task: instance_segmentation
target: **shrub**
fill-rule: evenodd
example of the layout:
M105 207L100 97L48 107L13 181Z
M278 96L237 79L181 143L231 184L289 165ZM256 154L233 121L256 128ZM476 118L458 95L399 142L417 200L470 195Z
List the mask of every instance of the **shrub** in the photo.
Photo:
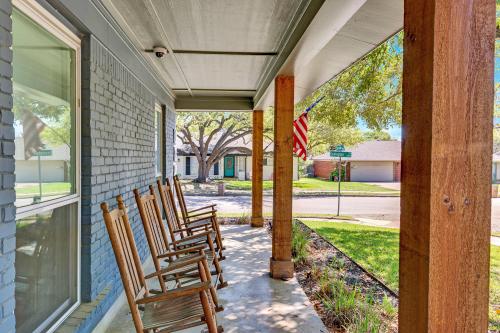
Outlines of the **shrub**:
M382 300L381 307L385 315L386 315L389 317L394 317L397 313L397 307L395 307L387 295L386 294Z
M298 226L295 221L292 226L292 256L294 257L294 261L298 264L302 264L306 262L307 256L307 249L309 238L305 231L304 231Z
M241 216L236 218L235 223L239 225L251 224L250 223L250 218L248 214L244 213Z

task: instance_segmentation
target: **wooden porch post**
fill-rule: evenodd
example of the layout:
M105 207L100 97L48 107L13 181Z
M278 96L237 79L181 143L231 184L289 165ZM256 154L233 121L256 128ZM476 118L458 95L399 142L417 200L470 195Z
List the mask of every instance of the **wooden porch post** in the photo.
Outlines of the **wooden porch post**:
M253 126L252 149L252 212L251 225L254 227L262 227L263 225L262 207L263 203L263 110L253 110Z
M273 175L274 179L273 194L273 204L272 257L270 261L270 270L272 278L288 278L293 277L294 270L291 258L292 209L293 154L293 127L294 105L294 76L278 76L275 80L274 141L274 162Z
M403 98L403 127L400 259L400 297L399 332L486 332L488 324L488 296L491 194L492 130L495 18L495 0L405 0Z

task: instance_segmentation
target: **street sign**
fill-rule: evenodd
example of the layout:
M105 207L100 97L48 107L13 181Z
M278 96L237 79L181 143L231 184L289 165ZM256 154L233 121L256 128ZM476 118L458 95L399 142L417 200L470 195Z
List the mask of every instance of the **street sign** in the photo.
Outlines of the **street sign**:
M340 152L346 151L345 150L345 149L344 145L338 145L335 147L335 151Z
M39 151L34 153L33 156L39 156L37 157L46 156L52 156L53 151L49 149L41 149L43 150L39 150Z
M352 152L338 151L330 151L330 157L346 157L344 158L352 157Z

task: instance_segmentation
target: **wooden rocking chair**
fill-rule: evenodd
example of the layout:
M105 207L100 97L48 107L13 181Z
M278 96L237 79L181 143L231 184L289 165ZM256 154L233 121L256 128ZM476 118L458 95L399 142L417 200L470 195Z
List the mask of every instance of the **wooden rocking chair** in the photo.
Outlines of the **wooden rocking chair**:
M166 218L170 239L177 240L173 243L175 250L182 249L183 246L192 246L200 244L200 238L208 232L209 234L210 240L214 239L217 241L217 235L215 231L213 231L213 219L206 220L203 225L194 225L182 226L175 205L172 190L169 185L162 185L160 180L157 180L158 190L160 194L160 199ZM223 258L221 247L217 242L217 248L213 246L209 248L214 252L213 261L213 263L219 276L218 277L219 284L217 285L217 289L225 288L228 285L222 275L222 270L218 259ZM154 192L152 189L149 190Z
M194 226L201 224L208 219L211 219L217 236L217 244L220 245L222 250L226 249L222 245L223 238L220 229L216 213L216 204L214 204L203 207L195 208L197 209L188 210L183 193L180 180L179 180L178 176L173 176L174 184L177 197L181 211L183 223L187 225ZM167 177L166 182L171 188L169 179ZM175 201L173 195L172 191L172 199L174 203Z
M209 333L223 332L222 326L217 327L214 306L209 296L210 282L205 269L207 263L205 254L194 255L180 262L173 263L166 268L146 276L144 275L131 228L122 198L118 195L117 200L120 207L110 212L106 203L101 203L101 208L106 226L111 242L130 309L136 332L156 332L160 333L173 332L205 324ZM197 265L198 269L199 281L188 286L167 290L166 284L163 279L163 275L190 265ZM148 289L146 281L152 278L157 278L162 289L152 295L153 291Z
M166 210L166 220L170 234L170 242L167 234L154 188L150 185L148 194L141 196L137 188L133 191L148 242L152 255L154 264L157 271L162 268L160 261L166 259L165 262L169 264L173 259L182 260L184 255L194 252L199 252L201 248L206 251L207 260L210 265L206 267L208 276L215 275L214 285L221 288L227 285L222 274L222 269L218 261L213 240L214 234L209 230L179 239L175 237L174 229L175 219L171 210ZM176 272L174 277L171 276L165 277L168 281L175 279L178 284L189 283L189 280L183 282L181 278L191 277L190 270L182 272ZM223 307L219 305L217 295L212 285L210 291L217 311L222 311ZM215 271L211 273L209 266L215 268ZM197 270L194 265L191 270Z
M201 213L190 215L184 213L182 200L180 196L178 195L179 204L181 208L182 218L180 218L175 203L175 199L170 182L167 178L165 186L158 179L157 183L158 189L164 211L171 210L173 218L175 219L174 230L179 229L174 232L180 235L181 238L184 237L184 230L187 235L193 235L204 230L210 230L214 232L214 236L220 261L226 259L222 252L225 249L222 242L223 239L221 235L217 220L216 211L215 209ZM178 189L175 190L179 193Z

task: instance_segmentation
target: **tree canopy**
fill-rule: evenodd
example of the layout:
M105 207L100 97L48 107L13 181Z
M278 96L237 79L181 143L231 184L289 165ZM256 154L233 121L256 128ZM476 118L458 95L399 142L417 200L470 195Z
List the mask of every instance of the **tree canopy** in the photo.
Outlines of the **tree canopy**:
M326 83L301 102L296 105L296 114L298 115L321 96L325 97L309 114L309 130L310 147L314 153L319 148L325 150L325 145L340 144L350 145L369 139L373 133L379 133L378 139L390 139L389 135L381 130L387 129L391 126L401 124L402 67L402 34L400 33L379 46L366 56L331 80ZM373 131L367 136L362 134L357 127L360 122L364 123L368 129Z
M247 112L179 112L177 115L177 136L184 145L188 145L198 161L198 182L206 182L211 167L222 158L227 155L230 150L235 149L230 144L244 138L252 133L252 124L251 113Z

